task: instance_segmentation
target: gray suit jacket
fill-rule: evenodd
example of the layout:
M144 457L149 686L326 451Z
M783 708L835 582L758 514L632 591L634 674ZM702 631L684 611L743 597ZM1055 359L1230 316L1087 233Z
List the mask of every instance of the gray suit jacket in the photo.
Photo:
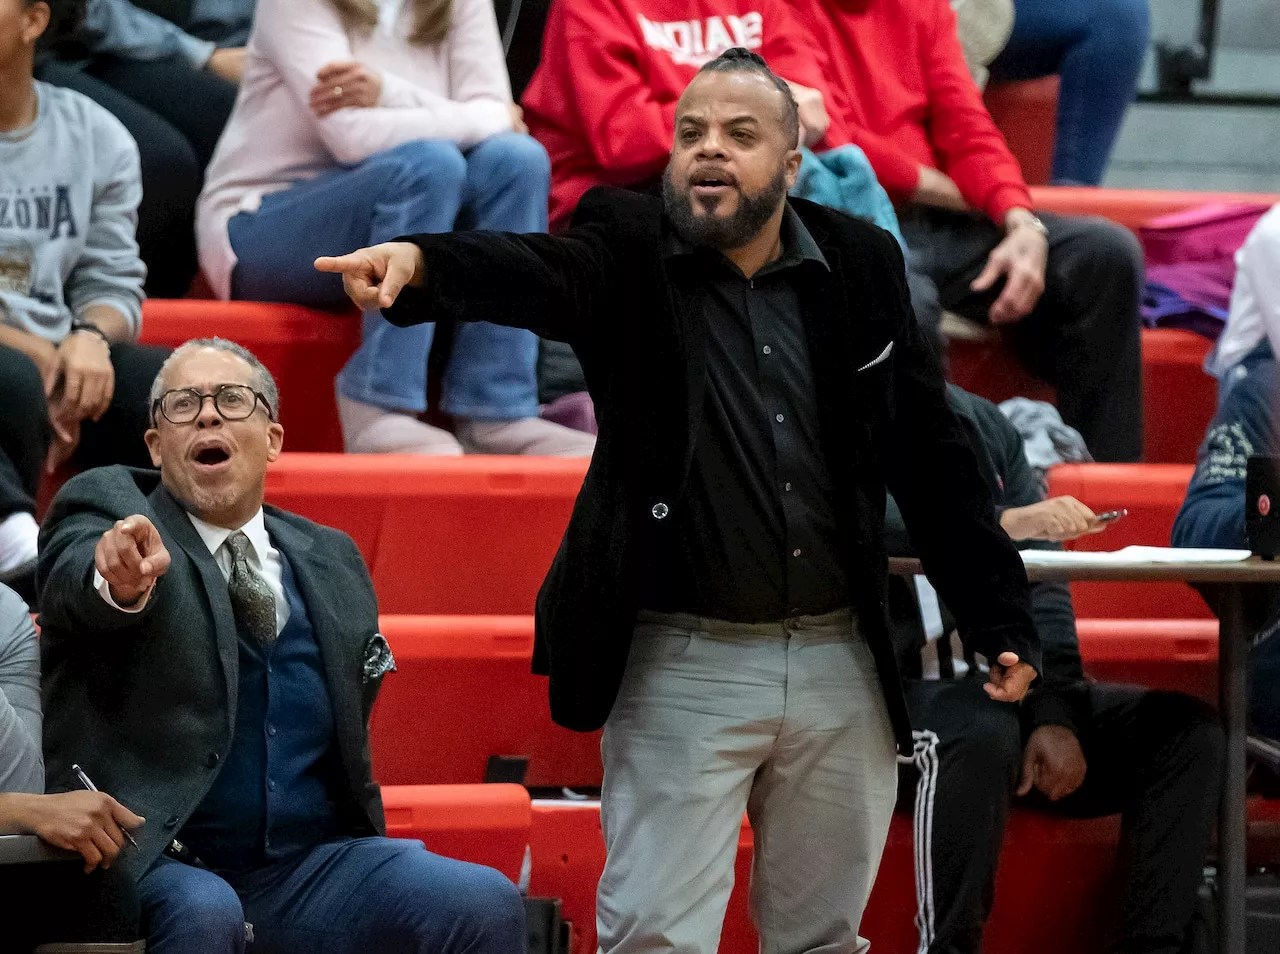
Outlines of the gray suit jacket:
M126 849L121 858L123 870L137 879L171 841L207 793L231 744L238 692L238 641L226 581L183 509L160 483L159 473L116 466L89 471L69 481L55 499L41 533L38 581L41 591L44 727L47 787L51 791L79 788L69 766L78 762L98 786L147 820L135 834L141 850ZM366 675L365 659L379 649L377 606L369 574L353 541L345 534L268 506L264 516L272 543L288 557L311 620L325 666L350 799L346 807L351 835L382 833L384 824L380 791L372 776L367 723L381 675ZM118 519L142 513L156 525L173 559L144 610L129 615L109 606L92 587L97 539Z

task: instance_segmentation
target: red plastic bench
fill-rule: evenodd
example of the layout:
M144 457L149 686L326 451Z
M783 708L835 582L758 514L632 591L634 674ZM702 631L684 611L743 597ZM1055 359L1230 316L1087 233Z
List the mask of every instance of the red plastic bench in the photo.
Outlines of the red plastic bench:
M997 881L996 902L987 928L985 948L1005 954L1074 954L1079 951L1101 950L1106 933L1115 916L1119 890L1115 876L1119 829L1119 817L1077 820L1015 809L1010 818ZM564 916L574 924L572 954L591 954L596 950L595 891L605 856L597 803L534 801L531 837L531 895L562 897ZM881 866L860 933L872 942L872 949L899 954L917 949L917 934L913 922L916 910L911 817L897 813L893 821ZM756 954L758 948L746 905L753 837L744 823L737 853L735 886L727 910L719 954ZM1253 798L1249 802L1251 864L1274 860L1280 828L1280 802Z
M1203 361L1213 343L1199 334L1179 329L1145 329L1141 332L1144 414L1145 418L1144 459L1150 463L1192 463L1216 405L1216 381L1203 371ZM1053 403L1055 390L1026 371L1012 352L999 341L956 340L949 343L950 377L958 386L997 402L1019 395Z
M376 778L390 784L482 782L490 756L512 756L528 759L527 786L539 787L599 788L601 777L599 733L577 733L553 724L549 711L546 679L532 674L533 622L530 616L382 616L381 626L397 662L397 671L386 677L371 719L370 731Z
M1130 513L1103 533L1079 539L1069 547L1082 550L1113 550L1130 544L1168 546L1174 521L1194 467L1186 465L1152 464L1138 465L1060 465L1049 472L1049 493L1053 495L1070 494L1098 512L1125 507ZM1071 588L1078 618L1169 619L1209 618L1209 609L1196 592L1182 583L1075 583Z
M988 947L996 951L1053 954L1098 948L1098 928L1108 922L1098 916L1118 837L1117 820L1073 821L1015 811L1002 859L996 907L988 930ZM535 801L531 837L531 894L562 897L565 917L574 923L574 954L589 954L595 950L595 891L605 856L597 804ZM915 899L910 816L896 815L861 933L878 949L893 952L914 951L917 941L914 927ZM746 905L753 837L745 822L739 840L734 891L729 902L719 954L755 954L758 948ZM1036 918L1025 918L1026 910L1036 910Z
M531 802L527 791L519 785L491 784L487 785L384 785L382 789L388 836L421 840L431 852L492 867L518 883L531 829Z
M1085 671L1089 676L1104 682L1136 684L1154 688L1180 690L1217 705L1218 622L1213 619L1077 619L1077 629Z
M1024 180L1029 184L1042 185L1050 182L1060 80L1056 75L1032 80L989 83L984 92L984 102L992 118L1021 167Z
M446 459L415 456L286 454L267 473L267 501L352 534L369 566L383 613L531 615L537 590L559 545L587 465L585 460L478 456Z
M141 341L173 348L191 338L218 336L231 339L252 351L275 377L281 394L281 419L286 431L286 448L301 451L341 451L342 443L335 402L334 377L360 343L360 318L354 311L347 313L322 312L295 305L271 303L149 299L144 305Z

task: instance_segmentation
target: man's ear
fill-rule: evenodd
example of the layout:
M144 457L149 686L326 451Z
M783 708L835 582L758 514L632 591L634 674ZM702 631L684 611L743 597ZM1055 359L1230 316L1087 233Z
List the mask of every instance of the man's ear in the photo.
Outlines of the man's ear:
M24 43L34 45L45 32L51 22L51 9L47 3L42 0L26 6L23 13L21 36Z
M797 180L803 159L802 153L798 150L789 150L785 158L785 179L788 193L795 185Z
M280 457L283 448L284 432L283 426L277 422L273 422L269 425L268 436L268 445L267 458L269 462L274 462Z
M155 427L151 427L144 433L144 439L147 445L153 466L160 468L162 465L162 457L160 449L160 439L158 431Z

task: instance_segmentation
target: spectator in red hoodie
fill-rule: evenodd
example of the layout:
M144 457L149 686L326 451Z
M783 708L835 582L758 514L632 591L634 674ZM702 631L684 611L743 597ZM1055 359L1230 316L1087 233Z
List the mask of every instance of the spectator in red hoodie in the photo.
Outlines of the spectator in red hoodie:
M953 12L947 0L791 0L826 53L833 100L827 101L833 124L866 152L880 181L898 206L903 234L909 247L912 300L920 321L936 335L942 310L1008 329L1014 345L1029 368L1055 386L1063 419L1081 432L1096 460L1137 461L1143 449L1138 305L1142 278L1142 253L1131 233L1103 220L1035 214L1021 171L985 108L963 58Z
M829 126L826 85L821 54L785 0L554 0L546 23L540 64L524 94L522 103L528 128L549 152L552 166L550 213L552 231L564 226L585 191L601 184L657 189L670 155L677 99L701 66L732 47L744 47L762 55L778 75L789 81L800 108L803 146L818 147L848 143L848 138Z

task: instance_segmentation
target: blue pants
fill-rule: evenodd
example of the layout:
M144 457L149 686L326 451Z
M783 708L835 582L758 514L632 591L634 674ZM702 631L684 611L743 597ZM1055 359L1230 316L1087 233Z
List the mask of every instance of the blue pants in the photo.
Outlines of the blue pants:
M369 837L324 843L300 857L228 879L162 856L138 882L147 954L242 954L248 949L258 954L511 954L526 949L523 903L514 884L492 869L431 854L417 841ZM253 944L247 947L245 922L253 925Z
M485 140L464 154L451 141L414 141L379 154L350 169L334 170L265 197L257 213L239 213L228 224L230 241L238 259L232 281L233 298L288 301L322 308L345 303L340 276L315 272L312 261L319 255L335 255L409 234L446 232L458 228L493 229L521 233L546 231L549 163L544 149L529 136L502 134ZM537 338L531 332L481 323L459 323L441 389L441 408L450 415L489 420L512 420L537 416L536 374ZM418 413L426 409L427 361L436 325L430 323L397 329L375 310L364 313L362 344L338 377L338 389L344 396L392 410Z
M1061 81L1052 177L1055 184L1100 185L1125 113L1133 98L1149 40L1148 0L1015 0L1016 19L1010 41L990 67L991 79L1001 81L1027 79L1059 74Z

